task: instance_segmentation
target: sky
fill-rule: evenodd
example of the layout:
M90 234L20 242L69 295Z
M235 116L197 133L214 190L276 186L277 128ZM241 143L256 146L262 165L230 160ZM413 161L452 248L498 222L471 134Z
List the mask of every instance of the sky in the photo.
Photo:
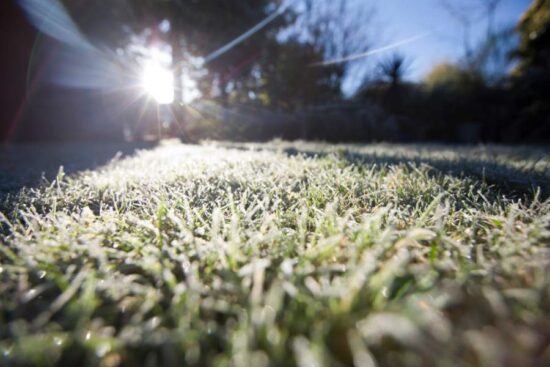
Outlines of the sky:
M434 65L446 61L457 61L464 53L462 31L462 27L444 8L441 4L441 0L375 0L377 12L377 20L380 24L381 34L377 47L382 47L386 44L390 44L422 34L428 33L428 35L408 44L400 46L395 50L409 57L412 63L409 73L409 79L418 80L425 76ZM497 12L497 26L515 25L532 1L528 0L502 0ZM486 33L486 22L481 22L475 26L472 32L473 38L480 40ZM471 3L471 0L449 0L458 5ZM365 0L354 0L360 2Z

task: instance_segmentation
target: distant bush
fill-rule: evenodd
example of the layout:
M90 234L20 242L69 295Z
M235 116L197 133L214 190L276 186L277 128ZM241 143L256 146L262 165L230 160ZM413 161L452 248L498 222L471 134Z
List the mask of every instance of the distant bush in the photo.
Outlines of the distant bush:
M435 66L432 70L426 77L423 84L430 90L447 91L457 93L471 93L480 88L485 88L485 84L482 76L475 71L464 68L454 64L446 63L442 63Z

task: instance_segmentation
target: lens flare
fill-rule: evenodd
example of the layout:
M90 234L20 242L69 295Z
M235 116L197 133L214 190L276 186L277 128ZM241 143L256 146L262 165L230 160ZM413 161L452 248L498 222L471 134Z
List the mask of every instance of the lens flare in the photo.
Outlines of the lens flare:
M159 104L170 104L174 102L174 76L172 72L169 68L164 67L158 63L151 62L144 65L141 80L142 88Z

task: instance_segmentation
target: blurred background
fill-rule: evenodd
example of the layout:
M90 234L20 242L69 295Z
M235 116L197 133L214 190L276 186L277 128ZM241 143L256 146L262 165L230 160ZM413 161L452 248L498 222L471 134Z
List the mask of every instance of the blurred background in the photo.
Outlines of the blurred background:
M0 5L0 136L3 141L150 141L172 137L191 142L209 139L259 141L275 139L350 142L544 143L550 140L550 0L285 0L1 0Z

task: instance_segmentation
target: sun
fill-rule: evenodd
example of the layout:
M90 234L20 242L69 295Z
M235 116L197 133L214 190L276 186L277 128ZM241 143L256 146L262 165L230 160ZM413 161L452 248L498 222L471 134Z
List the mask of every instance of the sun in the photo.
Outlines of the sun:
M158 62L150 61L145 64L142 71L141 80L141 85L145 92L159 104L170 104L174 102L175 93L174 88L175 87L174 80L174 76L172 71Z

